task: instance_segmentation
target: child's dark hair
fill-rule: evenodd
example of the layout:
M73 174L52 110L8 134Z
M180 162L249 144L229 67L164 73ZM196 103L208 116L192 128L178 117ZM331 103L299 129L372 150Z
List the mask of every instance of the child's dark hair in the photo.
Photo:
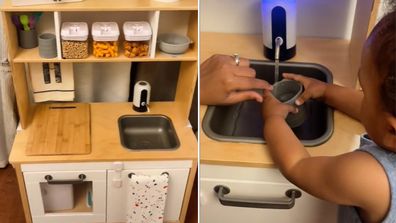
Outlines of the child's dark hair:
M396 9L395 11L396 6L395 1L389 1L387 6L391 8L390 12L383 17L374 28L369 38L372 40L371 43L370 50L373 60L375 68L380 76L381 81L380 88L380 93L381 99L387 112L389 112L396 117Z

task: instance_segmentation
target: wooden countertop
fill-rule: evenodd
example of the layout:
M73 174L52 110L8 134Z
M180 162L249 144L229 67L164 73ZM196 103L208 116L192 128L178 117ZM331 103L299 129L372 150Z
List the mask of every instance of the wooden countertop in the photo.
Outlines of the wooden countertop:
M333 74L334 83L346 86L355 86L353 75L350 74L349 55L349 41L338 39L299 38L297 42L297 55L290 61L318 63L327 67ZM231 165L240 166L263 167L273 167L274 165L266 145L264 144L255 144L222 142L216 141L206 136L201 127L200 134L200 159L203 164ZM228 34L214 33L201 33L201 63L215 53L230 55L237 52L242 57L251 59L268 60L263 56L262 49L262 39L261 35ZM334 111L334 131L332 136L326 143L316 147L307 147L308 152L313 156L333 156L354 150L358 147L360 134L365 132L364 128L360 123L337 111ZM206 110L206 106L200 106L200 118L201 124Z
M180 147L175 150L163 150L133 151L125 149L120 142L118 126L118 118L123 115L132 114L143 114L134 112L131 103L91 103L91 153L86 155L61 155L39 156L26 156L25 151L30 128L18 132L11 152L9 160L13 165L23 163L38 163L61 162L84 162L113 161L152 160L197 160L197 140L192 130L188 121L181 112L176 102L157 102L150 104L150 111L143 115L156 114L162 114L168 116L172 121L177 133L180 143Z

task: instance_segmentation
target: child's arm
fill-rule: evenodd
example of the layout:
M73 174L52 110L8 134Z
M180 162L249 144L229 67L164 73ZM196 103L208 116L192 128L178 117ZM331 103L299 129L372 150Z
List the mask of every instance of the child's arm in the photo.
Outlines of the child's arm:
M386 174L380 164L368 154L364 152L354 152L334 157L311 157L284 120L289 111L293 111L293 107L279 102L268 92L265 92L263 98L264 135L272 157L282 173L288 180L305 191L315 196L325 200L339 204L355 206L361 209L361 215L368 222L379 222L388 210L390 193Z
M332 107L344 113L355 119L360 120L360 111L361 103L363 99L363 92L351 88L343 87L337 85L331 84L327 84L318 80L294 74L284 74L284 78L295 80L301 82L304 86L305 90L301 97L297 101L296 103L301 104L310 98L322 100L327 104Z

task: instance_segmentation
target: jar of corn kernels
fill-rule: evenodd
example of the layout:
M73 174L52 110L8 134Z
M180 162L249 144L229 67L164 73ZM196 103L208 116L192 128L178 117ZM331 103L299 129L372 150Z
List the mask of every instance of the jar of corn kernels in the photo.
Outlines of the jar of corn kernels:
M138 57L143 57L149 55L149 47L152 34L152 30L149 22L125 22L123 25L123 29L125 40L123 45L124 49L124 55L129 58Z
M66 59L82 59L88 57L88 27L87 23L83 22L66 22L62 24L61 31L61 35L62 57Z
M93 47L93 56L100 58L109 58L118 56L118 45L119 31L118 24L114 22L96 22L92 24Z

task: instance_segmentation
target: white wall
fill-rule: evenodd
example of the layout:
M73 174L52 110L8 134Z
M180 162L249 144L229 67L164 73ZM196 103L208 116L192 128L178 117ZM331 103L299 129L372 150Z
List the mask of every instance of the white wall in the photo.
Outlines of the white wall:
M312 36L349 39L351 35L356 3L357 0L297 0L297 36ZM201 26L201 31L208 32L241 33L261 33L261 25L260 0L201 0L200 10Z
M380 6L378 11L377 18L377 23L389 10L390 12L390 9L388 5L387 6L387 1L385 0L381 0Z

